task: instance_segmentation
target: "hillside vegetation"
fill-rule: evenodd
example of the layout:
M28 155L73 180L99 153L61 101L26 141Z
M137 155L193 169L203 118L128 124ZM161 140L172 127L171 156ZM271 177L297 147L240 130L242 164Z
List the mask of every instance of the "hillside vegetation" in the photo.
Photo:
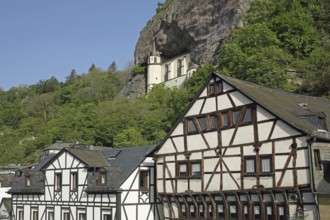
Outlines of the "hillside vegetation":
M0 91L0 165L6 165L10 163L32 164L43 149L58 140L69 142L77 141L86 144L117 147L155 144L163 138L170 129L200 88L210 72L217 70L222 73L270 87L283 89L306 94L322 96L329 96L330 86L330 46L329 35L330 31L329 12L330 0L294 0L290 1L282 0L254 0L251 5L250 9L244 16L245 26L234 31L229 42L220 47L219 66L206 65L198 70L186 83L183 90L165 88L160 85L155 87L147 96L131 99L127 99L117 95L124 85L128 71L117 71L114 63L105 71L92 65L88 73L79 75L73 70L68 76L66 82L60 82L54 77L47 80L41 80L35 85L13 88L8 91ZM288 70L299 74L287 75Z

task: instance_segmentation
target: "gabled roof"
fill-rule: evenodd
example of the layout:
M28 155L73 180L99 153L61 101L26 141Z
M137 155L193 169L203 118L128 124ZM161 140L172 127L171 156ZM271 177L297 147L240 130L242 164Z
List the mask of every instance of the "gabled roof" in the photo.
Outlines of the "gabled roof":
M292 126L299 130L311 135L315 135L316 129L313 125L302 119L301 117L306 116L314 115L323 112L327 116L326 119L328 125L330 126L330 102L325 99L326 98L301 95L297 94L288 92L282 90L272 89L249 82L218 74L214 74L221 78L233 87L237 89L252 100L254 101L285 121Z
M329 127L330 125L330 102L325 99L326 98L301 95L280 90L273 89L262 86L246 81L227 76L217 73L212 73L183 113L172 128L172 129L151 153L152 154L159 149L168 138L176 127L182 120L209 83L215 76L220 78L255 102L283 120L293 127L302 132L312 136L316 136L323 139L324 138L330 140L329 132L325 133L318 132L314 126L300 117L318 114L322 112L326 115L326 122Z

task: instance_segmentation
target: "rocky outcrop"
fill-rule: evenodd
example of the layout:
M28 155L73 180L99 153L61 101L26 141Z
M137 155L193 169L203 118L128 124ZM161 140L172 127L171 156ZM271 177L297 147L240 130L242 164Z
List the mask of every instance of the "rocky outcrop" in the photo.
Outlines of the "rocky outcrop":
M154 40L156 45L156 49L161 55L163 59L170 58L186 52L190 52L192 60L195 64L202 65L208 63L216 63L219 51L219 46L228 36L235 27L241 26L240 15L247 10L251 0L167 0L162 9L152 18L141 32L135 50L135 64L145 64L148 56L152 53L152 47Z

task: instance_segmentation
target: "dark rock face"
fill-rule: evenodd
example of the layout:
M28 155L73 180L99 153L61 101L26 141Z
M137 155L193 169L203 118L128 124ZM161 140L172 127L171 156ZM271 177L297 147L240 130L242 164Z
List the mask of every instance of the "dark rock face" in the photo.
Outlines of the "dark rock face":
M185 52L190 52L193 62L199 65L210 63L216 63L218 55L218 50L221 43L231 32L236 27L241 26L240 15L247 10L251 0L167 0L168 6L155 15L148 23L146 27L141 31L140 36L135 49L135 64L145 64L148 56L152 53L153 42L155 41L156 49L161 55L164 60L176 56Z

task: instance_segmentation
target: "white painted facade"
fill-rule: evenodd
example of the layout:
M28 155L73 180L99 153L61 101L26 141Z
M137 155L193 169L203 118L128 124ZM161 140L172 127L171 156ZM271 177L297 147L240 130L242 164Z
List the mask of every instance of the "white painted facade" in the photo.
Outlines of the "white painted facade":
M15 219L19 220L23 219L38 220L51 220L55 219L60 220L127 220L158 220L160 215L155 195L154 170L154 161L150 158L146 158L125 181L120 187L120 189L113 192L88 192L86 190L90 181L98 181L98 172L91 174L91 171L85 163L64 149L56 155L43 169L45 179L44 188L44 193L13 193L12 198L13 210ZM141 170L148 171L148 188L142 192L139 187L139 178ZM57 180L60 176L61 180L58 187ZM77 176L76 181L74 177Z
M317 205L313 194L309 187L311 183L309 164L309 157L307 136L291 126L223 80L218 76L214 76L177 124L155 154L157 162L157 189L163 200L165 219L193 219L197 218L218 219L295 219L300 216L307 220L317 219ZM214 85L219 85L219 91L213 93ZM189 130L191 123L195 124L193 129ZM213 120L217 125L212 126ZM195 168L197 174L193 174ZM246 116L249 111L250 117Z
M195 67L190 67L191 63L190 55L191 54L187 53L171 59L163 63L161 56L157 55L153 55L148 58L147 75L147 92L149 92L152 88L155 85L163 83L167 87L173 88L176 87L180 87L185 80L191 76L196 69Z

